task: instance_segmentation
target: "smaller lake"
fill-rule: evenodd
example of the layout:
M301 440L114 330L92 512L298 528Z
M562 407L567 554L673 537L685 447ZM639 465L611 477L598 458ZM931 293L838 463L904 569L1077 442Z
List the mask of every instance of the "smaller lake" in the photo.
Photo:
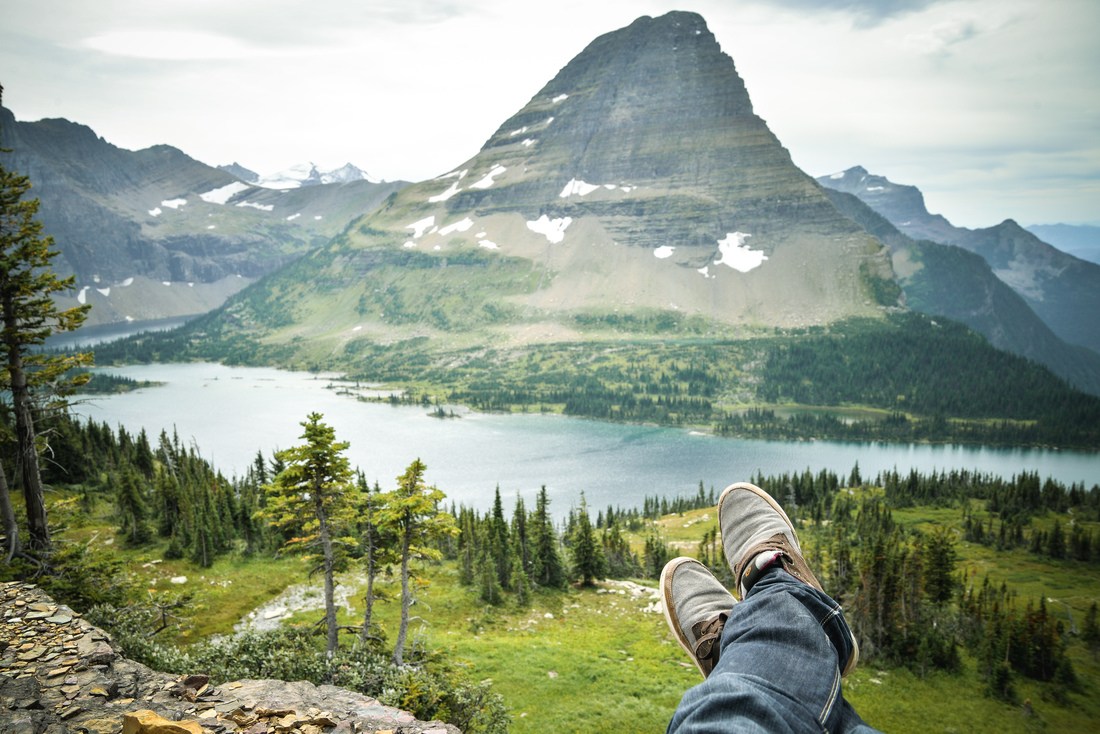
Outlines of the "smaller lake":
M324 376L265 368L245 368L199 363L103 368L104 372L166 384L121 395L83 397L74 412L136 433L144 427L154 447L161 430L173 431L227 476L243 475L259 450L269 459L273 451L300 443L301 423L310 412L321 412L340 440L350 441L349 458L372 481L389 490L407 465L418 456L427 464L427 480L444 491L450 501L484 510L491 506L494 487L499 487L508 512L519 494L531 509L539 487L546 484L555 515L562 516L584 493L593 511L611 506L640 507L645 496L693 494L701 481L717 490L757 474L830 470L846 477L857 461L864 477L895 468L900 472L966 469L1008 477L1027 470L1068 483L1100 484L1100 454L1073 451L819 441L774 441L721 438L681 429L618 424L540 414L481 414L454 409L461 419L433 419L425 408L363 402L344 393L349 385Z

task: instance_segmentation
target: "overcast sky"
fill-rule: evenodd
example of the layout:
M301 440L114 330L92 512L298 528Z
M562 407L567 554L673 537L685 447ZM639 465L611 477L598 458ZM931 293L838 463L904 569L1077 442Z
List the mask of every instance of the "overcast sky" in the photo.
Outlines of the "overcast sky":
M930 210L962 226L981 228L1012 217L1022 224L1100 222L1100 0L506 0L0 0L0 74L5 104L21 120L61 117L86 124L113 144L133 150L165 142L212 166L236 161L263 174L307 160L331 168L350 161L379 179L415 181L445 173L477 152L485 140L595 37L627 25L637 17L676 9L700 12L745 81L755 107L803 170L816 177L856 165L923 190Z

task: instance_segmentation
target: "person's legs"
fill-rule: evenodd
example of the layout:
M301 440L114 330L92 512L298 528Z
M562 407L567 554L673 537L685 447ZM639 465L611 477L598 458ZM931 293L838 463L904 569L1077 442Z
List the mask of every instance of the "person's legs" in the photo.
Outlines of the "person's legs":
M735 595L745 598L750 589L772 568L780 567L802 584L817 593L809 595L825 601L843 626L842 632L847 635L847 641L836 641L842 675L846 676L855 668L858 660L858 645L842 616L839 605L826 595L821 584L803 558L795 529L787 515L773 498L761 489L749 483L736 483L725 489L718 502L719 524L726 558L736 583ZM801 597L810 593L803 587Z
M746 732L871 731L841 696L841 677L853 668L858 654L854 639L838 605L821 590L820 584L806 565L789 519L767 494L752 485L738 484L726 489L718 506L724 546L743 601L739 604L703 566L692 559L675 559L666 566L661 585L669 627L707 679L685 694L667 730L683 734L730 731ZM709 642L720 628L720 644L716 651ZM729 605L723 621L720 607Z

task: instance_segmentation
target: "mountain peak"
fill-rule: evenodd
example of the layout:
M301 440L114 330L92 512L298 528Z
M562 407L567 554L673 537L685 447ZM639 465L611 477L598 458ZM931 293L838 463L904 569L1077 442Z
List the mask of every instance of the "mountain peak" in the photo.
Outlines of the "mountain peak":
M675 180L687 176L694 182L715 176L725 165L719 149L702 158L696 148L697 135L707 136L709 142L732 144L741 142L721 134L743 127L746 134L770 134L761 120L755 117L748 93L731 60L723 51L699 14L675 12L656 18L642 17L627 27L599 36L571 61L516 114L503 123L483 147L484 152L524 145L552 160L567 155L566 163L578 179L614 183L652 179ZM690 128L692 136L682 134Z
M348 162L340 168L322 172L313 162L305 162L265 175L256 175L252 182L261 187L284 190L308 186L336 183L345 183L361 180L375 182L367 173Z
M700 15L672 12L658 18L644 18L593 40L490 136L478 154L446 174L405 188L378 210L352 224L325 256L341 259L330 271L362 274L343 286L363 292L355 319L375 319L388 336L426 323L454 333L471 323L505 330L510 340L551 339L604 314L670 312L675 320L696 316L718 329L822 324L847 317L877 315L889 301L892 273L883 245L840 214L755 113L744 83ZM412 303L406 295L395 301L384 265L401 263L402 287L430 280L434 312L423 315L394 307ZM451 314L446 309L452 287L462 307ZM331 334L333 314L322 317Z

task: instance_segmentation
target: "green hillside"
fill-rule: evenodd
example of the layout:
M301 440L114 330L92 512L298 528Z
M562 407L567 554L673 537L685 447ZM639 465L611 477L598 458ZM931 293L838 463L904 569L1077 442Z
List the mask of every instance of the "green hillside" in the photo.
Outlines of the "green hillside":
M335 370L391 390L399 401L463 403L479 410L556 412L599 419L696 426L723 434L754 437L866 439L1100 448L1100 398L1077 392L1040 365L992 348L983 338L953 322L906 313L801 330L765 331L720 339L710 335L705 322L664 311L578 316L572 320L574 339L526 346L495 342L469 344L478 327L461 331L461 344L445 345L426 337L382 343L371 337L349 338L338 348L321 354L311 341L268 342L265 328L239 302L174 332L144 335L96 350L98 363L175 361L197 359L313 370ZM424 301L402 295L399 283L406 268L396 268L394 289L383 296L410 308L440 310L439 318L473 324L511 318L472 297ZM275 307L263 312L268 324L294 318ZM510 271L494 260L494 278L503 281ZM278 300L288 312L301 307L290 297ZM512 270L517 287L523 278Z
M143 436L113 436L107 427L64 428L58 459L83 480L66 488L51 506L51 518L64 525L58 574L39 577L47 590L112 628L129 653L172 672L210 672L215 680L247 676L331 676L347 685L369 686L370 675L395 687L371 694L425 714L479 710L481 718L466 719L469 731L502 731L501 703L508 714L508 731L661 731L683 692L700 678L672 639L655 602L655 574L666 558L686 554L723 567L714 537L716 488L700 487L696 497L648 497L641 508L555 508L569 516L556 524L563 561L573 561L582 515L590 516L609 578L590 586L517 585L516 574L486 602L485 570L499 568L492 559L538 525L538 508L496 508L485 514L452 507L462 534L440 546L445 560L422 567L414 636L417 666L397 683L353 653L353 633L362 620L365 573L357 562L339 578L348 599L339 619L349 628L335 671L325 674L321 637L309 633L322 613L295 589L319 585L302 559L272 554L270 540L239 511L255 486L256 475L227 482L199 457L165 436L152 448ZM1100 597L1100 489L1055 484L1032 475L1006 478L963 473L862 478L856 466L847 478L825 472L752 478L782 501L800 526L805 552L831 592L840 597L861 640L861 666L847 681L846 695L869 722L889 732L940 731L1009 732L1086 730L1099 714L1096 605ZM213 558L196 555L193 502L212 486L210 501L227 507ZM286 632L252 634L236 641L206 642L246 619L267 619L263 604L291 611L280 623ZM135 542L119 476L145 476L138 482L150 532ZM383 650L397 625L398 605L392 600L376 606ZM181 503L178 524L163 525L164 499L172 495ZM393 596L394 576L382 574L378 589ZM182 479L169 496L168 466ZM147 633L166 619L170 624L153 639ZM990 668L990 651L1007 666ZM982 607L981 599L995 599L997 607Z

